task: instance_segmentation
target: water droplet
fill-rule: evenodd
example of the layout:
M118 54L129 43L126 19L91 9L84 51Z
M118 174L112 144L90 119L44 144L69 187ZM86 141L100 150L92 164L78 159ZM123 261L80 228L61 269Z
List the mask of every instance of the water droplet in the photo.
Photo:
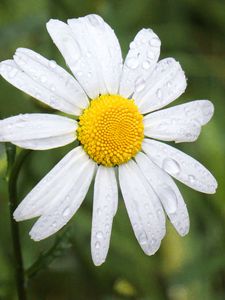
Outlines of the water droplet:
M103 233L100 231L99 230L96 234L97 239L103 239Z
M157 241L156 238L152 237L151 241L151 245L154 246L155 245Z
M57 224L55 223L57 222L53 222L52 224L52 228L53 226L55 228Z
M35 98L39 99L41 97L40 93L35 93Z
M11 79L15 77L17 75L18 71L17 69L13 68L9 73L9 78L11 78Z
M70 208L68 207L64 209L63 213L63 217L67 217L70 213Z
M156 95L160 100L162 97L162 93L161 89L159 89L156 91Z
M94 15L90 15L89 14L88 19L91 24L91 25L95 26L99 26L102 22L101 18L99 16L92 14Z
M180 164L179 166L178 162L171 158L165 158L163 161L163 162L162 166L165 171L173 175L175 175L179 174L180 170Z
M98 208L97 211L97 215L100 216L102 212L101 208Z
M52 59L49 63L49 67L53 68L52 69L56 68L57 65L55 61L53 60Z
M51 88L51 90L53 93L56 89L55 85L51 85L50 90Z
M135 49L136 47L136 45L134 41L132 41L129 46L131 50L132 49Z
M64 50L67 55L67 56L70 61L70 63L76 65L76 62L80 59L81 55L81 52L79 44L70 36L69 35L62 38L62 45Z
M140 78L138 78L135 85L136 87L136 92L140 92L145 88L146 82L144 79Z
M45 83L47 80L46 76L42 75L40 78L40 81L43 83Z
M195 183L196 179L195 176L191 175L188 176L188 180L189 180L191 184Z
M100 247L100 242L96 242L95 245L95 249L99 249Z
M154 59L155 55L153 51L152 50L148 50L147 53L147 57L152 60Z
M91 56L91 52L89 50L87 53L87 57L90 58Z
M149 61L144 61L142 64L143 69L148 70L150 68L151 64Z
M161 43L158 37L153 37L150 41L150 45L154 47L159 47Z
M147 236L145 232L143 232L139 235L138 239L140 244L142 245L146 245L147 243Z
M212 109L211 105L207 105L205 106L204 106L202 110L203 110L204 117L205 115L206 117L210 115L211 115L212 111Z
M56 106L56 101L54 97L51 97L50 101L50 105L54 107Z
M175 192L168 186L163 186L159 193L159 196L162 203L165 209L168 214L174 214L176 212L178 203L177 202L177 198Z
M136 69L138 67L139 63L138 59L133 57L126 59L126 62L125 62L128 68L132 69Z
M166 85L167 85L167 88L171 88L172 85L170 81L168 81Z

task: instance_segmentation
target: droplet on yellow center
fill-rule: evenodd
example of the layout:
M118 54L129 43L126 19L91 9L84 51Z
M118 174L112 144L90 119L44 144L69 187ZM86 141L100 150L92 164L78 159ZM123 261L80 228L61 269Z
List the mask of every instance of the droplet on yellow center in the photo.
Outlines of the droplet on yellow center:
M142 142L144 135L143 117L139 112L134 100L124 98L118 95L101 95L101 96L91 101L89 106L79 118L79 125L77 131L77 137L87 154L97 163L109 167L122 164L126 162L136 155L140 151Z

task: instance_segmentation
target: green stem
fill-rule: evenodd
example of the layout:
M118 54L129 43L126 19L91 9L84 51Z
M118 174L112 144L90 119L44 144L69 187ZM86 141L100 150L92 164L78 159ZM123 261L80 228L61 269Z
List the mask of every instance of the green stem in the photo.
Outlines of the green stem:
M10 173L8 182L9 204L10 218L12 238L13 247L15 263L15 271L17 287L18 297L19 300L27 300L26 293L25 281L23 261L21 248L19 228L18 224L13 217L13 213L17 205L17 184L18 176L24 161L31 150L22 150L18 156L15 161L15 152L12 157L11 152L12 146L6 145L7 156L8 160L8 169Z
M71 247L70 238L70 232L68 228L67 231L65 231L55 239L55 241L51 248L45 252L41 253L41 254L35 262L26 270L26 274L28 279L32 279L36 274L42 270L46 269L55 259L63 255L63 254L67 249Z

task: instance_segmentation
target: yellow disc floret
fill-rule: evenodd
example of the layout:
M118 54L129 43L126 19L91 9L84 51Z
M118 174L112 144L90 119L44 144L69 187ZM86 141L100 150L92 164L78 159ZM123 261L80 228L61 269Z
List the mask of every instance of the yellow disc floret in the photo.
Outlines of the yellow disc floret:
M143 117L139 112L138 109L133 100L124 98L118 95L101 95L101 96L91 101L89 106L79 118L79 125L77 131L77 135L78 139L83 146L87 154L97 163L109 167L122 164L126 162L136 155L139 150L140 152L142 141L144 136Z

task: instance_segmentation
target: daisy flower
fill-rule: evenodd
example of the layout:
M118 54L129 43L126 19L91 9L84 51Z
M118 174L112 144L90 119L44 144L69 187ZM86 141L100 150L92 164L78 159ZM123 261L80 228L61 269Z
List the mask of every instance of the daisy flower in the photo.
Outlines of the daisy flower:
M198 191L206 193L214 193L217 186L216 181L209 171L197 161L180 151L164 143L157 141L192 142L198 138L202 126L211 119L214 109L212 103L207 100L199 100L165 109L159 110L173 101L183 93L186 87L185 75L179 63L172 58L159 59L161 41L151 29L141 29L130 44L130 48L123 64L120 45L111 27L99 15L89 15L84 17L68 20L67 24L58 20L50 20L47 24L47 29L53 41L63 56L74 77L55 63L47 59L31 50L22 48L17 49L13 59L0 62L0 74L14 86L55 109L70 115L70 117L42 113L24 114L0 120L0 141L12 143L20 147L37 150L50 149L63 146L78 140L80 144L67 154L34 188L19 205L14 214L14 218L18 221L39 217L29 234L33 240L38 241L50 236L62 228L74 215L84 200L92 180L94 179L93 212L92 217L91 249L94 265L100 265L105 261L109 247L112 223L118 204L118 187L120 187L134 233L143 251L148 255L154 254L158 249L165 234L165 212L179 234L183 236L189 232L189 219L187 209L182 196L172 177ZM78 116L77 122L73 116Z

